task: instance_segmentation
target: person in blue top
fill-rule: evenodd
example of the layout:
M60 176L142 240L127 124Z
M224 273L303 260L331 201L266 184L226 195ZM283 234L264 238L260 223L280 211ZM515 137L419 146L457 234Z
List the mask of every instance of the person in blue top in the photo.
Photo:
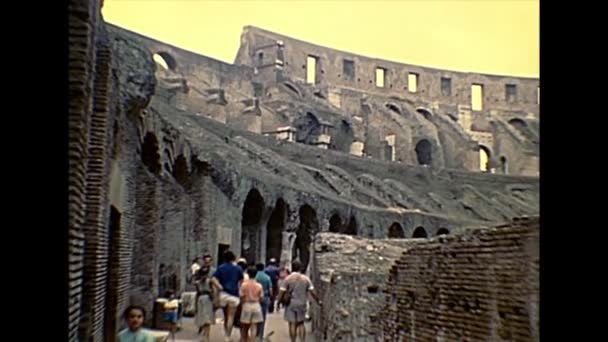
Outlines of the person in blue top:
M269 312L272 313L274 312L276 297L278 293L279 289L278 283L279 277L279 269L277 261L275 258L270 258L269 262L264 271L271 279L273 291L270 299Z
M219 291L219 306L223 308L225 320L224 324L226 341L229 341L234 323L235 314L240 301L239 285L243 278L243 272L241 268L235 264L236 256L232 251L228 250L223 253L224 262L221 264L213 274L212 281L213 286Z
M259 262L256 266L257 271L255 279L263 288L263 295L262 310L263 322L259 325L257 335L258 339L263 339L266 319L267 314L273 293L271 277L264 272L264 264Z
M145 310L143 307L136 305L130 305L124 312L123 317L127 322L128 328L121 331L118 335L118 342L155 342L155 338L145 329L143 329L143 323L145 319Z

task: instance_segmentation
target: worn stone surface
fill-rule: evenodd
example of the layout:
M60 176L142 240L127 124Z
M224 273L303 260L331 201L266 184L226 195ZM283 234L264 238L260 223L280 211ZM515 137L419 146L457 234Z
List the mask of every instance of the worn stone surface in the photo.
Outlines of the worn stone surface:
M310 273L315 288L323 302L323 308L319 309L315 304L311 304L311 315L313 319L313 330L316 341L374 341L374 328L370 316L374 310L383 306L385 301L384 296L388 274L395 261L399 258L406 247L415 244L417 239L369 239L333 233L320 233L315 236L313 266Z
M408 248L392 267L385 291L385 304L373 313L377 320L379 329L378 336L382 341L393 341L401 339L453 341L457 340L478 341L539 341L539 222L538 218L516 220L510 224L498 227L472 230L459 234L419 241Z

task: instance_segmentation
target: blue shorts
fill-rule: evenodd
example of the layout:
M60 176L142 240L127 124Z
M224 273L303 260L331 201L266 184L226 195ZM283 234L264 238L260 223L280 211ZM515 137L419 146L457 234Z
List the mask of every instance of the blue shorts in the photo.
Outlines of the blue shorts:
M171 312L164 312L164 320L168 322L175 323L177 322L177 312L173 311L169 311Z

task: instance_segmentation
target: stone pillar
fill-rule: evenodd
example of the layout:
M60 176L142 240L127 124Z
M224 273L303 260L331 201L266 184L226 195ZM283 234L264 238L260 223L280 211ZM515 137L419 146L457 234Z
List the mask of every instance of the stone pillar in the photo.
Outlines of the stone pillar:
M291 268L293 248L295 242L296 236L295 232L287 231L283 232L281 258L281 265L287 265L288 268Z

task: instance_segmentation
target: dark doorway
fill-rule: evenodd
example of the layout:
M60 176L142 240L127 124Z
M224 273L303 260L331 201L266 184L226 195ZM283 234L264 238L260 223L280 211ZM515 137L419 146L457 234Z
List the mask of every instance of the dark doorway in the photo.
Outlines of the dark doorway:
M437 232L436 234L437 236L442 235L447 235L449 234L449 230L446 228L440 228Z
M345 234L350 235L357 235L358 232L356 219L355 218L354 216L351 216L349 223L344 232Z
M431 165L432 159L432 148L431 144L428 140L424 139L423 139L416 145L415 150L417 157L418 163L421 165Z
M261 239L260 228L262 215L264 208L264 200L263 198L257 189L252 189L248 194L244 204L242 215L241 251L241 256L245 258L249 262L257 262L260 252Z
M280 258L282 246L282 235L285 227L287 211L288 209L286 204L280 197L276 202L275 207L271 215L267 225L266 250L266 258L267 262L270 258L274 258L280 263Z
M428 236L427 232L426 231L423 227L417 227L414 231L412 237L415 238L427 238Z
M399 223L395 222L390 226L388 234L389 239L390 238L405 238L405 234L402 227Z
M299 213L300 225L298 226L292 254L294 260L299 259L302 265L302 273L306 272L308 266L310 261L310 247L312 242L312 238L319 230L317 215L315 210L307 204L300 206Z
M218 244L218 248L217 255L216 263L215 267L217 268L217 266L218 266L224 262L223 257L224 252L230 249L230 245L224 244Z
M142 144L141 151L141 156L143 164L148 168L148 170L154 174L160 174L161 168L160 156L159 149L159 144L157 139L155 135L149 132L145 136Z
M329 230L330 232L335 233L340 233L342 229L342 224L340 216L336 213L337 214L332 215L329 222L330 223Z
M109 228L108 241L108 251L106 287L107 290L105 299L106 303L105 308L104 327L105 341L115 342L118 331L117 332L118 310L119 280L120 259L119 261L120 249L120 226L121 214L113 205L110 208Z

